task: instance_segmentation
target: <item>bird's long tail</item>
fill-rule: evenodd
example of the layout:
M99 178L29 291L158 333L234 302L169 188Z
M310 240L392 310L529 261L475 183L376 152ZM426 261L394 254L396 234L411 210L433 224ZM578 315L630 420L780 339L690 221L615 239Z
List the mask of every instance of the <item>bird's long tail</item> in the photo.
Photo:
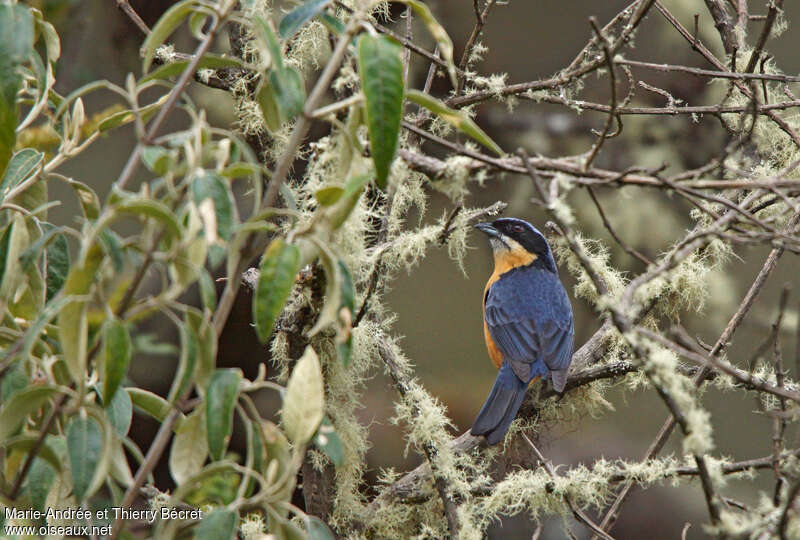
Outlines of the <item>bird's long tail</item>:
M523 382L517 377L508 363L503 363L489 395L478 415L471 429L471 434L475 436L484 435L489 445L494 445L502 440L515 417L524 399L528 383Z

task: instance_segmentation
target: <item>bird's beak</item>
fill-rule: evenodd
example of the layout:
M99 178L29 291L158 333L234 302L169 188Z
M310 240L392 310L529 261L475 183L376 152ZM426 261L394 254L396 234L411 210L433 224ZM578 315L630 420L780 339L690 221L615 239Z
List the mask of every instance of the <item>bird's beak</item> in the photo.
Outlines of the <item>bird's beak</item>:
M492 224L485 222L477 223L474 227L482 232L486 234L490 237L494 237L499 238L501 234Z

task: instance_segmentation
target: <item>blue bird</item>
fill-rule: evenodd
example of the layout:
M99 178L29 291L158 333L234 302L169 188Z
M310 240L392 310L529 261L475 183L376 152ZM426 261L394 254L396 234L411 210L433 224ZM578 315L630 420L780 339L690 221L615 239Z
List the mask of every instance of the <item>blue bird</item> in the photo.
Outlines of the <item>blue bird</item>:
M541 232L524 220L513 218L500 218L491 223L480 223L474 226L487 235L494 254L494 270L486 286L483 297L484 337L489 356L499 371L493 386L471 429L473 436L484 435L490 446L503 440L522 403L529 383L539 377L550 378L555 391L563 392L573 350L574 323L572 311L568 296L560 280L551 249Z

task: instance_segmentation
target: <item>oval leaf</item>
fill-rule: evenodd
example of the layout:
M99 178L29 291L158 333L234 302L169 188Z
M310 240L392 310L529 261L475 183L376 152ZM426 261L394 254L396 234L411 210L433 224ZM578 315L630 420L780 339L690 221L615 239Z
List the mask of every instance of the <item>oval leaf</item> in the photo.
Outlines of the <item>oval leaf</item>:
M425 108L435 114L443 120L499 155L502 155L502 149L464 112L451 109L437 99L427 94L417 90L411 89L406 94L407 98L418 105Z
M269 73L269 82L273 92L273 99L278 111L281 123L287 122L293 119L302 112L305 102L305 88L304 83L299 71L293 67L275 67Z
M103 442L102 428L93 417L77 416L70 423L66 431L67 448L73 484L73 492L78 501L82 501L90 495L89 491L96 469L101 457Z
M183 0L170 7L161 17L148 35L143 44L142 49L144 57L143 66L143 72L148 72L155 52L182 22L192 11L196 2L195 0Z
M47 402L50 398L56 394L56 390L48 386L33 386L15 393L10 399L6 400L0 412L0 441L4 441L19 430L30 415L34 413Z
M238 396L239 386L242 376L240 369L218 369L213 374L209 383L206 398L206 420L208 447L211 458L215 460L221 460L224 456L225 451L233 429L233 411Z
M141 198L124 200L118 204L115 210L121 213L131 214L140 217L144 216L153 218L159 221L166 226L167 231L174 237L180 237L181 233L179 224L175 216L167 206L160 202L154 200Z
M256 330L259 339L264 342L269 338L272 332L275 320L281 311L291 291L296 275L300 269L300 253L298 248L292 244L288 244L281 238L274 239L264 253L261 260L259 278L253 300L253 317Z
M133 405L129 395L125 390L116 392L110 402L104 400L103 402L110 423L119 437L126 437L131 424L133 412Z
M328 186L315 191L314 196L318 203L323 206L329 206L335 203L341 197L344 192L344 188L337 186Z
M159 422L163 422L171 410L171 406L165 399L149 391L139 388L130 387L125 389L129 395L133 405Z
M58 330L64 354L64 359L74 380L78 381L83 379L86 362L88 332L87 303L85 298L71 301L60 310L58 318ZM72 267L67 277L63 290L66 296L79 296L86 295L90 290L98 268L103 259L103 254L101 249L95 245L89 251L83 263Z
M326 215L332 230L338 229L344 223L351 213L363 191L366 184L371 178L369 174L364 174L351 177L343 188L343 191L336 201L327 211Z
M226 241L230 239L235 222L235 209L232 195L229 184L216 174L205 172L196 176L192 183L192 193L194 202L201 210L201 214L206 230L206 237L209 242L213 242L217 236ZM202 213L203 201L209 199L213 205L216 226L214 231L209 231L211 219L207 219Z
M232 510L224 508L216 508L206 515L200 523L194 528L194 536L195 540L229 540L233 539L236 531L237 519L237 514Z
M12 300L19 286L24 283L25 276L21 267L21 257L28 247L29 241L28 231L22 214L15 212L13 220L5 229L0 237L0 300Z
M309 345L303 355L298 361L288 381L281 412L283 425L288 438L297 446L305 445L318 429L324 414L324 388L321 370L317 355Z
M377 183L381 190L385 188L391 164L396 151L402 115L403 83L403 68L399 46L385 36L362 35L358 41L358 64L362 87L366 100L367 121L371 153L375 166Z
M1 3L0 8L0 175L5 172L11 157L16 137L16 131L18 114L17 95L21 82L21 77L17 69L18 64L22 63L32 53L34 41L34 19L29 8L21 4L15 4Z
M105 326L103 337L105 356L105 377L103 389L103 395L106 402L110 405L121 383L127 372L131 357L131 340L127 329L123 323L115 319L107 322Z
M324 416L320 425L314 438L314 444L327 455L336 466L342 465L345 459L344 450L341 440L332 424L327 416Z
M44 154L31 148L25 148L14 154L10 160L4 175L0 184L0 203L5 197L6 193L27 179L44 159Z
M335 540L335 536L326 524L320 519L312 515L305 515L305 524L309 540Z
M181 349L178 366L168 398L169 403L174 403L179 397L183 395L194 376L198 352L198 340L195 330L189 325L182 325L179 330Z
M160 80L180 75L186 68L189 64L191 60L180 60L175 62L171 62L160 66L139 81L140 84L151 80ZM207 69L244 68L244 64L239 60L235 58L219 56L207 53L200 60L197 67L198 70Z
M189 415L177 431L173 441L169 459L169 466L170 472L177 485L181 485L189 478L201 470L208 455L208 449L206 425L203 408L197 408L193 413Z
M308 21L316 15L328 5L332 3L332 0L308 0L283 17L279 24L278 30L281 37L285 39L291 37Z

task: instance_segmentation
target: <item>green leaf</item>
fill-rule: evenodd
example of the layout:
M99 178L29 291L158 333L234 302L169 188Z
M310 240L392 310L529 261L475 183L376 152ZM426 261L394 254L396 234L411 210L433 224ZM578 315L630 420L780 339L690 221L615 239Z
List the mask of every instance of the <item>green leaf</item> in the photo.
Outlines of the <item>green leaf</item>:
M327 245L314 239L314 242L318 249L321 262L325 271L326 280L325 293L325 301L317 320L313 327L308 330L308 335L313 336L332 323L338 322L341 303L341 283L340 268L333 253Z
M224 508L216 508L206 515L201 522L194 528L194 536L195 540L229 540L233 539L236 531L237 523L237 515L235 511Z
M343 261L338 260L340 280L341 302L341 308L339 313L340 323L342 327L336 339L337 353L342 363L345 367L349 366L352 348L352 334L351 334L355 308L355 288L353 282L352 276L349 269Z
M91 495L90 491L98 464L100 461L103 444L103 437L102 428L94 418L85 416L75 416L67 427L66 436L68 453L73 486L73 492L79 503Z
M332 0L307 0L284 16L280 23L278 28L279 34L284 39L292 37L305 23L315 16L327 6L332 3Z
M204 308L213 311L215 310L217 301L216 288L210 274L203 268L199 270L198 279L198 285L202 303Z
M40 511L46 511L46 500L52 484L56 477L56 471L49 462L37 456L34 460L26 479L26 484L25 488L28 495L34 508Z
M170 343L156 341L156 336L151 333L139 333L133 338L134 352L156 356L172 356L178 354L178 348Z
M366 112L371 154L375 166L377 183L381 190L385 188L391 164L396 151L402 116L403 84L403 69L400 46L385 36L364 35L359 38L358 47L358 64L362 87L366 100Z
M45 251L47 263L46 284L47 288L46 295L46 300L50 301L63 286L70 269L70 260L67 241L65 235L61 233L56 233L52 242L48 244ZM52 227L48 232L52 230L61 230Z
M109 404L108 400L103 399L103 403L110 423L120 438L125 437L129 430L132 422L133 406L131 399L127 391L122 390L115 392Z
M98 234L98 241L103 251L110 259L115 272L122 273L124 266L124 256L121 244L122 240L115 232L110 229L105 229Z
M242 376L241 369L217 369L212 376L207 390L206 401L206 412L208 447L210 456L214 460L221 460L224 456L233 428L233 413L239 390L239 386Z
M186 309L186 323L193 331L197 339L197 363L194 374L195 384L202 388L206 386L214 370L216 364L217 346L218 348L217 337L211 321L212 313L207 310L201 313L193 309Z
M183 0L170 7L161 17L148 35L143 44L142 49L144 58L143 65L143 72L148 72L155 52L193 10L197 0Z
M173 404L179 397L183 395L194 377L198 353L198 338L194 330L189 324L180 326L181 355L180 354L177 372L173 380L173 385L168 396L168 401Z
M274 99L282 124L293 119L303 111L306 97L305 92L305 86L302 77L297 69L293 67L276 67L271 70L268 75L270 85L273 90Z
M200 212L206 231L206 237L209 242L213 243L218 236L227 242L231 237L235 223L235 207L229 183L225 181L218 175L212 172L204 171L192 180L192 191L193 199ZM213 205L215 228L211 230L212 221L209 216L204 215L203 204L205 200L210 200Z
M44 309L39 314L35 321L30 326L25 333L23 340L22 346L19 351L19 356L23 358L27 357L30 353L45 326L58 314L63 307L73 300L71 297L62 297L48 303ZM0 359L4 355L0 353Z
M48 386L36 385L17 392L9 400L4 400L4 404L0 410L0 441L4 441L19 430L30 415L34 413L55 395L57 392L55 388Z
M351 177L344 186L342 194L335 203L326 212L326 216L332 230L338 229L347 219L352 212L371 176L367 174L362 174Z
M28 58L33 50L34 38L34 30L33 17L29 8L21 4L14 4L2 3L0 7L0 176L5 172L12 154L16 136L16 130L18 118L17 94L20 87L22 79L17 67Z
M103 388L103 397L109 405L127 372L131 357L131 340L126 326L116 318L105 322L103 337L105 356L105 378Z
M0 402L4 402L10 399L16 393L26 388L29 384L29 380L25 366L25 362L21 361L17 361L12 364L5 372L0 380ZM3 353L0 353L1 358Z
M287 384L281 413L283 426L288 438L297 446L301 446L307 443L318 429L324 414L324 385L320 366L317 355L311 346L308 346L294 368Z
M443 120L472 138L497 154L502 156L502 149L469 117L465 112L451 109L443 103L430 95L414 89L409 89L405 96L411 101L435 114Z
M396 0L407 5L413 9L415 13L423 22L429 32L436 41L441 55L447 64L448 73L452 86L457 88L457 75L453 55L453 43L446 31L442 26L435 18L427 5L418 0Z
M247 420L249 435L247 443L247 455L252 457L252 470L262 474L266 467L265 443L261 435L258 421ZM258 482L252 477L247 480L248 484L244 496L249 497L257 490Z
M199 407L190 414L176 432L169 458L169 467L172 477L179 486L193 475L201 471L208 455L208 448L206 422L203 408Z
M5 173L0 184L0 203L4 200L6 193L27 179L38 167L42 162L44 158L44 154L31 148L25 148L15 153L8 163Z
M20 255L20 264L23 272L27 272L35 262L40 261L41 253L45 246L51 243L57 235L66 230L66 227L56 227L49 223L40 222L45 232Z
M45 43L47 62L54 63L60 58L61 52L61 48L60 39L54 26L42 18L42 14L37 10L33 10L35 16L36 28L41 34Z
M355 290L352 275L348 267L342 260L338 260L337 263L339 270L341 294L341 306L347 309L352 313L355 307Z
M268 77L264 76L257 92L257 101L268 132L274 132L280 129L282 121L280 112L275 97L275 89L269 81Z
M345 30L345 25L337 18L333 16L326 12L324 12L319 15L319 19L322 24L332 33L336 35L341 35Z
M227 178L233 179L246 177L252 175L257 175L260 171L259 167L254 164L246 162L237 162L231 164L218 173Z
M166 230L175 238L180 238L181 234L180 226L175 216L167 206L160 202L154 200L142 198L134 198L125 200L117 204L115 209L117 212L130 214L139 217L145 216L153 218L159 221L166 226Z
M329 206L333 204L338 200L339 200L344 192L343 188L339 186L328 186L318 190L314 193L314 197L321 206Z
M260 423L260 434L263 438L267 456L266 469L261 471L269 485L273 485L286 479L277 497L280 500L290 501L294 489L294 481L295 475L290 469L296 468L292 461L292 456L289 443L285 435L276 425L269 421L263 419Z
M13 299L19 286L24 283L25 276L22 271L20 258L28 247L29 236L25 221L20 213L14 212L13 220L5 229L0 238L0 302Z
M149 391L140 388L130 387L124 389L128 393L133 405L159 422L163 422L170 412L171 408L170 403L163 398ZM184 421L181 418L180 422Z
M335 536L324 522L315 516L311 515L306 515L304 518L309 540L335 540Z
M344 450L341 440L334 428L327 415L324 416L313 440L314 444L328 456L337 467L342 465L345 459Z
M134 121L136 114L130 110L124 110L113 114L104 119L97 127L98 132L102 133L120 126ZM165 94L155 102L138 109L139 114L143 122L147 122L159 109L167 100L169 94Z
M112 440L109 461L109 469L108 474L125 488L129 487L135 482L123 448L122 440ZM124 394L124 392L120 392L117 394Z
M39 438L40 433L34 433L16 436L5 440L1 443L7 451L7 455L13 452L18 451L29 453L31 449L38 446ZM62 469L62 459L48 443L48 439L52 440L52 437L45 437L45 443L38 449L37 457L42 459L56 470L60 472Z
M283 68L283 63L281 46L269 21L258 15L256 15L253 20L252 30L261 56L264 63L271 64L276 68Z
M300 269L300 253L298 248L291 244L287 244L282 238L276 238L266 249L261 259L259 278L253 298L253 318L257 335L262 342L266 342L272 333L275 320L282 310L289 296L297 274Z
M78 297L67 304L59 311L58 324L59 336L64 355L64 359L74 381L83 381L86 361L88 333L87 300L81 297L89 293L98 268L103 258L102 250L94 245L89 251L83 263L73 266L70 270L63 288L63 295L70 297Z
M180 60L162 65L155 69L139 81L140 84L153 80L161 80L180 75L186 68L190 64L190 60ZM245 68L244 64L236 58L219 56L208 53L202 57L196 69L215 69L238 68Z
M170 168L172 160L172 156L169 151L159 146L145 146L141 155L141 159L144 165L151 171L159 175L164 175Z
M86 184L72 179L67 178L67 181L74 191L79 201L85 217L90 220L95 220L99 216L101 203L98 196L94 190Z
M230 460L211 463L181 486L177 486L174 495L176 500L184 500L188 503L198 507L207 505L222 506L229 504L236 498L238 489L242 480Z

